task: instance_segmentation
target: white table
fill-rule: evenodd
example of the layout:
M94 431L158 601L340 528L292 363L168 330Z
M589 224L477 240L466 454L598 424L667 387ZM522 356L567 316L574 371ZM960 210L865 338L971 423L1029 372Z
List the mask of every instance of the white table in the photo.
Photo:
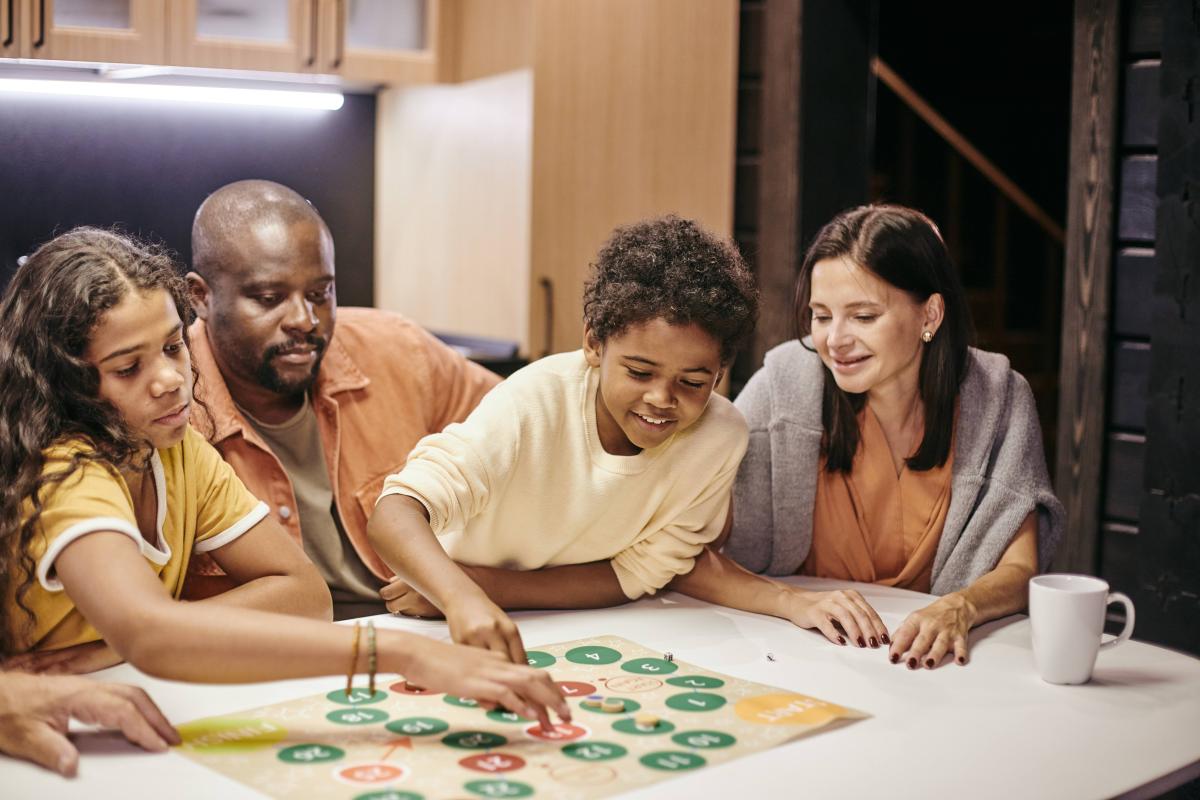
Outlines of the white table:
M674 593L613 609L578 612L541 612L516 614L527 647L611 633L715 671L797 691L868 712L871 718L623 795L631 799L694 798L873 797L1071 798L1150 797L1200 775L1200 659L1134 641L1100 655L1091 684L1072 687L1053 686L1039 680L1031 660L1029 620L1019 615L978 628L973 634L970 664L913 671L887 661L886 651L833 646L813 632L799 630L782 621L719 608ZM259 797L254 792L177 754L146 755L113 734L83 734L79 778L70 782L27 764L0 758L0 796L7 798L160 798ZM102 680L134 683L147 688L172 721L178 723L336 689L342 681L335 677L238 686L203 686L155 680L124 664L97 675ZM930 601L928 596L897 589L797 578L797 583L818 588L853 586L862 592L892 629L911 611ZM448 639L444 623L381 617L381 624Z

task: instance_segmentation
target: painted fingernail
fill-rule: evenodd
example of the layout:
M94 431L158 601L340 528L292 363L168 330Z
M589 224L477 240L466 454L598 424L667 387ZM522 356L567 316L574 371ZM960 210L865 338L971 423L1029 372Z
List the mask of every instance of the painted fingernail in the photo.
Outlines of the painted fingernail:
M877 640L873 637L869 638L869 643L872 648L876 648L878 645Z
M887 634L882 634L880 638L880 639L883 644L890 644L890 639Z
M858 636L860 637L857 637L857 643L859 647L864 647L866 646L864 640L862 636Z
M925 661L925 667L929 669L934 668L934 659L930 658Z
M840 635L839 635L837 639L839 645L845 645L846 641L844 637Z
M898 654L892 654L889 656L890 660L892 664L898 663L899 659L900 658Z
M965 657L959 656L956 660L959 665L965 665L966 661Z
M912 669L916 669L917 666L917 662L915 658L909 658L907 661L907 666L910 670Z

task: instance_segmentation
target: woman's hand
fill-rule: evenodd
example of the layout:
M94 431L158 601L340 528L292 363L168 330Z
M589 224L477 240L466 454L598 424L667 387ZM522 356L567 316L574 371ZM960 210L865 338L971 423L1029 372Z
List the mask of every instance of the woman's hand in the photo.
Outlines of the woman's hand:
M11 657L3 662L3 669L43 674L80 674L93 672L123 663L123 659L103 640L53 650L33 651Z
M477 700L486 707L500 706L532 720L539 720L544 730L553 727L549 717L548 709L553 711L564 723L571 719L570 709L563 694L547 671L507 661L502 652L453 645L422 639L418 647L410 644L410 658L404 674L406 681L427 689Z
M99 683L76 677L0 673L0 752L28 760L68 777L76 775L79 753L66 736L69 720L74 717L82 722L121 730L128 740L152 752L161 752L180 741L179 735L144 691L130 686Z
M948 653L952 653L955 661L960 665L965 665L968 655L968 633L978 617L977 608L961 593L951 593L940 598L931 604L910 614L896 630L889 653L891 663L905 663L911 670L922 666L931 669L939 665Z
M819 629L832 643L843 645L852 642L860 647L875 647L889 643L888 631L882 620L860 593L854 590L837 590L825 592L807 591L787 586L789 607L787 618L799 627Z

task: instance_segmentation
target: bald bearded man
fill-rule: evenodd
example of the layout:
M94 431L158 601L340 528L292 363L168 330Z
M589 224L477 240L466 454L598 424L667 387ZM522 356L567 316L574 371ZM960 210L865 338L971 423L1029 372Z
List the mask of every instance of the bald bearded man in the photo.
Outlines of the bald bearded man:
M310 557L330 587L337 619L386 611L378 593L392 574L367 541L366 524L385 477L399 470L418 439L465 417L500 378L468 361L401 315L367 308L336 309L334 240L313 205L289 188L269 181L251 180L230 184L211 194L197 210L192 233L193 269L186 278L197 319L190 329L193 363L200 374L196 393L209 412L198 414L197 426ZM191 566L184 597L204 597L228 587L228 582L210 558L199 558Z

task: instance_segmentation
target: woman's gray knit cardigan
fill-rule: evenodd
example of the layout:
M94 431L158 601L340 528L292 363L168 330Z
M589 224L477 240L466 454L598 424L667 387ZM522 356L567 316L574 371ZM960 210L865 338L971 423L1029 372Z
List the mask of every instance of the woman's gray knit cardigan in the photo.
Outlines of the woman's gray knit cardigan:
M994 567L1031 509L1038 508L1038 570L1046 569L1064 530L1064 508L1051 491L1036 408L1029 386L1003 355L970 349L968 372L961 386L949 509L932 568L932 593L941 595L964 588ZM806 558L812 541L812 523L822 430L821 414L824 370L818 356L795 340L776 346L736 400L750 426L750 441L734 489L734 527L724 552L753 571L776 575L795 574Z

